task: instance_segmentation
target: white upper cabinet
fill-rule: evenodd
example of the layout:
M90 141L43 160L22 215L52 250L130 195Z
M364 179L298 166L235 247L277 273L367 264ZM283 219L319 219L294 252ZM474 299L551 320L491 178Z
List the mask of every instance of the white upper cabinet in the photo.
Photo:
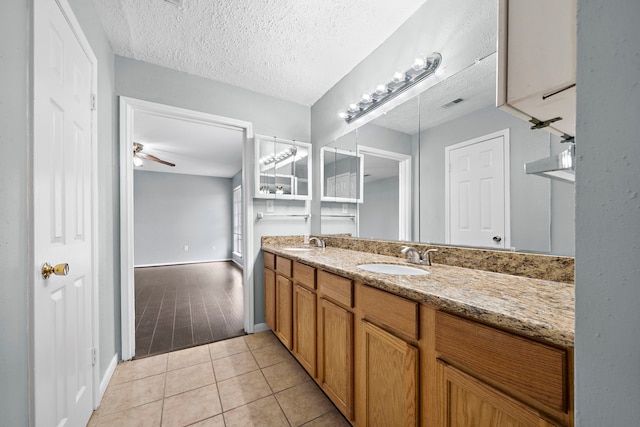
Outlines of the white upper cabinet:
M577 31L576 22L577 0L499 0L498 59L497 106L532 123L535 128L544 127L555 134L575 136L576 108L576 45Z
M255 174L256 179L254 197L259 198L299 200L311 200L311 180L312 176L311 165L311 144L304 142L260 135L256 135L255 140L256 165Z

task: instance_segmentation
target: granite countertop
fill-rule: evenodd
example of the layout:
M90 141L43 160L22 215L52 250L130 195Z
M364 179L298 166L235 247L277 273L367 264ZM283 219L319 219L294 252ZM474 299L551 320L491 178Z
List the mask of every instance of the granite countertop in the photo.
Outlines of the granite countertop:
M263 250L313 266L419 302L423 302L508 330L539 340L566 347L574 347L574 286L570 284L438 264L430 266L419 266L407 263L401 258L331 247L306 251L287 250L284 245L263 244ZM407 265L429 271L428 275L415 276L374 273L359 269L358 264L386 263Z

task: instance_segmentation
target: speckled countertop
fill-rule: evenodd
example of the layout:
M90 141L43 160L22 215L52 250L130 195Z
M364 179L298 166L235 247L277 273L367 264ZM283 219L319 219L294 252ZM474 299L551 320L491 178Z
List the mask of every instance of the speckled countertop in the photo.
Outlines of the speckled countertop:
M331 247L306 251L287 250L285 245L263 243L263 250L274 253L393 293L416 301L426 303L508 330L533 338L562 346L573 347L574 337L574 286L570 284L438 264L427 267L408 264L401 258ZM427 270L429 275L414 276L373 273L358 268L358 264L379 263L403 264Z

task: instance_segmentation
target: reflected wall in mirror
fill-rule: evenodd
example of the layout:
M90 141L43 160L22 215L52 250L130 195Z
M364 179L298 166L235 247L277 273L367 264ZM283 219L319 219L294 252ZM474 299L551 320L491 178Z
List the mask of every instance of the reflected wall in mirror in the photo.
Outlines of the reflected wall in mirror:
M524 163L542 158L562 149L560 139L544 130L531 130L529 124L500 110L495 107L495 84L496 54L470 65L420 94L357 129L357 145L378 148L412 155L413 163L413 200L411 241L449 245L447 225L452 223L450 216L453 211L461 215L472 215L468 207L449 209L453 204L447 198L446 189L450 166L445 164L445 151L458 144L462 144L497 132L506 131L509 142L508 157L504 161L510 177L506 185L505 225L510 241L507 249L574 256L574 188L572 184L555 181L524 173ZM398 240L394 235L398 227L395 221L397 213L389 208L398 204L395 194L367 196L375 184L368 185L367 158L365 154L363 203L359 207L355 234L362 237ZM488 241L478 246L495 248L506 242L503 234L490 234ZM479 189L469 190L480 202L487 199ZM490 231L494 223L485 213L482 224ZM323 234L329 225L323 216L321 225ZM384 139L388 144L383 147L374 145ZM389 175L395 174L395 165L390 164ZM383 210L381 206L389 209L385 215L376 215ZM484 155L485 162L492 156Z
M309 200L311 196L311 145L308 143L280 138L256 135L256 175L255 198L273 198L295 200Z

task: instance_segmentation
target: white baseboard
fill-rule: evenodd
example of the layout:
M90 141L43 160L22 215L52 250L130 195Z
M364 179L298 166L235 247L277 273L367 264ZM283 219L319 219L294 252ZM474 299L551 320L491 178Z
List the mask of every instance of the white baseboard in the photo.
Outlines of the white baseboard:
M254 324L254 333L256 333L266 331L272 329L265 323Z
M231 261L235 264L241 269L244 269L244 266L234 259L232 257Z
M114 373L118 363L118 354L116 353L113 357L101 381L99 390L99 394L98 405L99 405L103 397L109 383Z
M143 267L147 267L168 266L175 265L194 264L201 263L216 262L233 261L229 257L224 259L201 260L197 261L185 261L169 262L150 264L138 264L134 265L134 268Z

